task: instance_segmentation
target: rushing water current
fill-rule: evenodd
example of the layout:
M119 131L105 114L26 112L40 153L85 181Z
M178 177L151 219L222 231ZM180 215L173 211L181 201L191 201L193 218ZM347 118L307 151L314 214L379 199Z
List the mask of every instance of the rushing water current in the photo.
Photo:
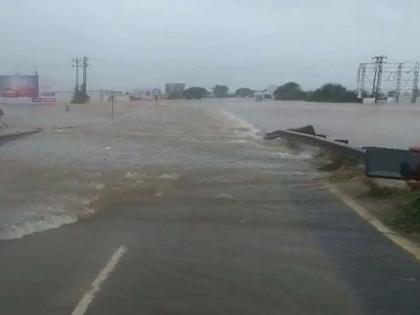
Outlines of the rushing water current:
M355 146L377 145L403 148L420 142L420 109L414 105L382 106L355 104L331 104L265 101L260 103L250 100L162 101L157 108L152 102L130 102L120 99L115 105L115 117L111 119L110 104L71 105L69 112L65 110L65 101L55 105L3 105L9 125L13 128L45 128L42 133L0 145L0 239L12 239L75 222L85 217L97 215L110 204L134 195L149 199L163 198L174 193L189 199L196 185L216 185L218 193L207 196L204 202L211 204L216 199L246 196L246 190L229 192L229 182L243 182L247 188L255 181L273 181L273 189L283 190L284 185L299 185L301 178L315 177L318 173L310 166L311 152L291 150L282 141L263 141L262 136L265 131L313 124L319 133L347 139Z

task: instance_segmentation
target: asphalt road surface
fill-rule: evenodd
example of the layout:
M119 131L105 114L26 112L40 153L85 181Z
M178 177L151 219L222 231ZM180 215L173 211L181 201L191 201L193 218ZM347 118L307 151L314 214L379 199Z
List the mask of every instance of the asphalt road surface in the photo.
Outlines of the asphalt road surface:
M187 198L190 193L176 191L165 200L151 201L133 200L106 210L101 216L18 240L0 243L0 314L360 314L419 314L420 266L417 261L363 221L351 210L323 189L317 189L309 182L305 188L310 190L304 195L292 189L282 194L267 190L264 183L230 184L230 191L248 189L247 198L240 201L228 198L218 198L209 203L208 196L218 190L210 185L196 185L194 198ZM98 284L98 276L100 286L95 290L91 283ZM266 199L261 203L262 192Z

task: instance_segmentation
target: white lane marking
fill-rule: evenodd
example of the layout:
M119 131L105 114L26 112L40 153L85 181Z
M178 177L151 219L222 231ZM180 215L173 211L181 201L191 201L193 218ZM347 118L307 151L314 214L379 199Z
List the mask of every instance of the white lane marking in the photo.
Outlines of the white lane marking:
M325 183L326 186L329 190L332 193L344 202L348 206L352 209L361 217L371 224L375 228L393 242L411 254L418 260L420 260L420 248L417 244L410 240L398 235L398 233L392 229L386 226L372 215L371 215L367 209L360 205L354 200L346 194L341 191L333 184Z
M127 248L124 244L117 249L109 260L106 265L100 272L92 283L90 288L84 295L76 307L70 315L83 315L86 311L93 300L96 294L100 289L101 285L108 277L108 276L113 270L121 258L127 250Z

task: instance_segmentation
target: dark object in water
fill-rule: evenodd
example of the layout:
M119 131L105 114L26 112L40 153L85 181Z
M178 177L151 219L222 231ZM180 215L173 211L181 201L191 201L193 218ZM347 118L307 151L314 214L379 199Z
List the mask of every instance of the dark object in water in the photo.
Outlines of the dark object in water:
M367 159L365 172L368 177L387 178L402 180L420 180L420 153L407 150L402 150L373 147L369 147L367 150Z
M349 140L345 139L335 139L334 141L342 143L349 144Z
M311 135L316 135L314 127L311 125L307 125L302 127L293 129L288 129L288 130L296 132L298 132Z

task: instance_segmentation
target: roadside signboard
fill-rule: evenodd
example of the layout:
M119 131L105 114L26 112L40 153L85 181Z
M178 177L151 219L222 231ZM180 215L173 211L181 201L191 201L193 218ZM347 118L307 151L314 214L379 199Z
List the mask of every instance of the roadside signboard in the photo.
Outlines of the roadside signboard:
M0 96L3 98L18 98L22 97L33 98L39 96L39 75L0 75Z

